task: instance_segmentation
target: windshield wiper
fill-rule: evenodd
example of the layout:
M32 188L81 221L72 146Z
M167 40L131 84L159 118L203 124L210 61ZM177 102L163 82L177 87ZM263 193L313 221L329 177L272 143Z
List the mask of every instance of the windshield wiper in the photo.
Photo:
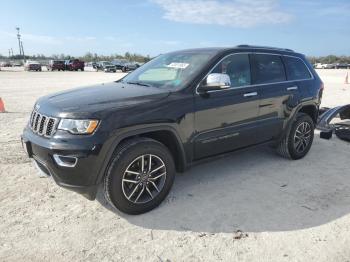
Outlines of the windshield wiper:
M139 82L125 82L128 84L132 84L137 85L150 87L150 85L148 84L143 83Z

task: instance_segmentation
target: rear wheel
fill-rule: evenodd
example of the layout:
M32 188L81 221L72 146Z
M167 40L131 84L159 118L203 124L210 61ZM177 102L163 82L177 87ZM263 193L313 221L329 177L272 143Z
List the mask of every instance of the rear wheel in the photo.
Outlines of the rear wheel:
M173 159L167 147L155 140L147 138L138 138L126 142L119 146L112 159L104 181L104 191L107 201L112 205L123 212L130 214L140 214L151 210L156 207L162 202L169 192L173 183L175 175L175 168Z
M281 156L295 160L303 158L309 151L312 145L313 140L314 136L314 124L312 118L308 115L303 113L299 113L296 119L291 126L289 131L280 142L278 146L277 151Z

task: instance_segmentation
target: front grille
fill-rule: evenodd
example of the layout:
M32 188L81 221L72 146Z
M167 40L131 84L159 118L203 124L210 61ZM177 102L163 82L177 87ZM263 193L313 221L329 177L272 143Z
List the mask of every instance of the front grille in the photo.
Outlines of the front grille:
M51 137L55 132L57 128L58 120L57 118L50 117L42 114L34 110L31 115L29 123L31 130L39 135L47 137Z

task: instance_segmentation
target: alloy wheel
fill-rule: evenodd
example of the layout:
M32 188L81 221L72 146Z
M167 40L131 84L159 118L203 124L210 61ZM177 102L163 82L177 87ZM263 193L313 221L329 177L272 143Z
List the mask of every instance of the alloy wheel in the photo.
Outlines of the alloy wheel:
M154 199L162 190L164 186L166 178L166 167L163 160L159 157L155 155L151 154L146 154L138 157L131 162L126 169L123 175L122 180L122 190L124 195L126 199L133 203L138 204L143 204L148 202Z
M310 123L306 122L301 122L297 127L294 136L294 148L298 153L302 153L307 148L310 143L312 129Z

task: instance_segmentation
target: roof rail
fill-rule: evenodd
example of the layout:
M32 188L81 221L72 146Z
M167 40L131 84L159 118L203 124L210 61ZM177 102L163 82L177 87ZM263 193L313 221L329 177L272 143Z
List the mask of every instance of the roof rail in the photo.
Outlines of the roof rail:
M279 50L283 51L294 52L294 50L285 48L270 47L268 46L256 46L252 45L242 44L243 45L238 45L235 47L242 48L251 48L264 49Z

